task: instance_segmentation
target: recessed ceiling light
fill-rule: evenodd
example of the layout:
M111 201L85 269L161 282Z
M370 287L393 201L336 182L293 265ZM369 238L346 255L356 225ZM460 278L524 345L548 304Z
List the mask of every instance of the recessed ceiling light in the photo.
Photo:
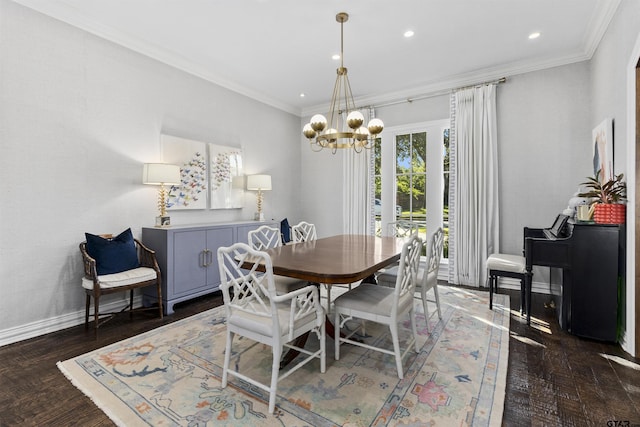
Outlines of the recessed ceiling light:
M406 30L408 31L405 31L403 35L404 35L405 38L409 38L414 36L414 31L410 30Z
M532 33L527 37L531 40L535 39L539 37L540 37L541 33L539 32L534 32Z
M306 97L305 96L305 93L300 93L299 97L300 96L302 98Z
M332 59L334 60L338 60L340 59L340 55L338 54L334 54L333 56L332 54Z

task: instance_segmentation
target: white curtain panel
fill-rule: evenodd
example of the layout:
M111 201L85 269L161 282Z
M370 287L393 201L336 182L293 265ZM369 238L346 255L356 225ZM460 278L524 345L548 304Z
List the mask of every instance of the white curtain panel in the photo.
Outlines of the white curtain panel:
M371 207L372 201L372 187L371 150L363 149L361 153L357 153L352 149L343 149L344 160L343 163L344 167L343 176L343 229L345 234L371 234L372 227L371 225L373 212ZM362 112L365 117L365 124L372 118L371 111L363 110Z
M452 129L453 140L450 140L450 150L455 153L451 172L455 177L450 184L449 282L456 284L483 287L486 283L486 274L485 263L489 254L499 252L499 234L497 136L495 84L457 91L453 94Z

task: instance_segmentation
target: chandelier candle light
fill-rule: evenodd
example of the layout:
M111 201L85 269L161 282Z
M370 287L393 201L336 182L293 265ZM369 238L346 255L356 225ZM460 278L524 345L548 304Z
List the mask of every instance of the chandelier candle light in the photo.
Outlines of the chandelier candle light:
M164 185L176 185L180 184L180 167L176 165L157 163L148 163L143 165L143 184L156 185L160 185L158 193L158 205L159 215L156 219L156 227L170 226L170 218L167 214L166 209L166 199L167 193Z
M352 148L357 152L361 152L363 148L372 149L376 136L385 128L382 120L375 118L368 122L367 127L363 126L364 116L361 112L356 110L346 68L343 61L343 25L348 19L348 13L341 12L336 15L336 21L340 23L341 29L340 66L337 70L337 76L331 101L329 122L322 114L315 114L308 123L303 126L303 135L310 140L311 148L315 151L319 151L325 148L330 148L334 154L339 149ZM341 114L345 114L347 128L340 118Z
M247 190L257 191L257 211L255 215L254 219L258 221L264 221L264 215L262 211L263 193L261 192L272 189L271 182L271 175L251 175L247 177Z

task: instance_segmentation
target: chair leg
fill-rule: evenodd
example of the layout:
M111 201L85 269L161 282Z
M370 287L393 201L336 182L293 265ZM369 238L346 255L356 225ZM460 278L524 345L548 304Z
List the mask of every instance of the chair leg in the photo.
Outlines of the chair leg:
M335 346L334 344L335 352L335 360L339 360L340 356L340 344L341 340L340 335L340 315L338 310L336 308L335 312L334 325L334 338Z
M90 300L91 298L89 294L87 294L86 297L85 317L85 330L89 329L88 328L89 318L90 304Z
M282 354L282 345L277 344L272 347L273 352L272 371L270 388L269 393L269 407L268 409L269 413L273 413L275 408L275 401L277 393L277 384L278 380L280 363L280 359Z
M429 324L429 317L427 299L427 291L425 287L426 286L421 286L421 296L423 305L425 321L426 323L426 327L427 333L430 333Z
M489 305L491 311L493 307L493 300L494 282L494 276L490 274L489 281L490 294L490 298Z
M327 313L330 313L331 297L331 285L329 284L325 284L325 285L327 292Z
M420 353L420 349L418 345L417 338L418 333L417 332L417 328L415 318L415 310L410 310L409 313L411 323L413 338L415 350L416 353Z
M133 305L134 293L132 288L130 291L129 314L131 320L132 317L133 319Z
M402 362L397 329L397 325L389 325L393 344L396 363L397 370L399 379L403 379L403 371Z
M226 345L224 360L223 368L223 372L221 384L221 387L224 388L227 386L228 376L228 372L230 361L232 342L234 335L234 333L227 330Z
M99 295L94 295L94 335L97 337L99 322L99 302L100 298Z
M530 325L531 304L532 294L532 274L528 272L525 276L525 289L526 309L527 321L527 325Z
M526 297L525 286L526 288L525 282L524 275L520 280L520 286L521 284L520 293L520 309L521 315L525 314L526 312Z
M442 319L441 309L440 305L438 288L437 283L433 288L435 296L436 305L439 319Z
M320 335L319 335L321 355L320 361L321 367L320 369L322 374L326 372L326 335L325 322L323 322L320 329Z

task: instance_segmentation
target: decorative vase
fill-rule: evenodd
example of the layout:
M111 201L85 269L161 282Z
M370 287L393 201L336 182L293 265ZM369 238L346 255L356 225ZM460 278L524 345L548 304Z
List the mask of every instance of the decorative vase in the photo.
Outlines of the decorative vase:
M595 223L604 224L620 224L625 223L626 213L626 204L605 204L599 203L595 205L593 217Z

